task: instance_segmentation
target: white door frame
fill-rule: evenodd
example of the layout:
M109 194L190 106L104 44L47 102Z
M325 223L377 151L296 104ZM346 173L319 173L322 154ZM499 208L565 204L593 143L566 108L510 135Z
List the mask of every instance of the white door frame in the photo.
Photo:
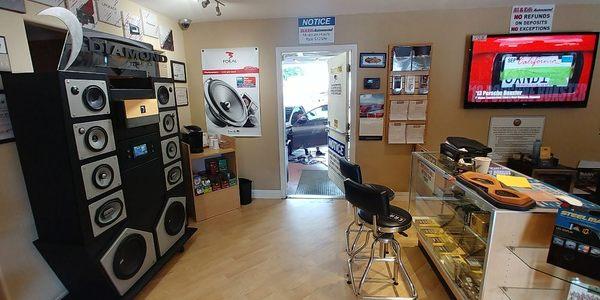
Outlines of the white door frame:
M358 56L356 43L346 45L305 46L281 47L277 47L276 52L277 93L278 127L279 138L280 190L281 198L286 198L287 194L287 154L285 150L285 111L283 101L282 61L282 53L297 52L327 51L334 52L350 52L350 63L351 67L350 76L350 107L351 115L348 117L351 125L351 133L349 137L350 148L349 155L352 162L355 158L356 145L357 117L356 111L357 99L357 78Z

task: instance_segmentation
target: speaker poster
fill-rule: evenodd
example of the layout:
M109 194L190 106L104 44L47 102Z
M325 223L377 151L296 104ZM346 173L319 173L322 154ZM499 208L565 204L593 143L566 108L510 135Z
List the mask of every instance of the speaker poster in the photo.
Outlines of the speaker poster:
M259 92L259 49L255 47L240 48L201 49L204 98L207 125L209 134L221 134L240 137L261 137L260 97Z

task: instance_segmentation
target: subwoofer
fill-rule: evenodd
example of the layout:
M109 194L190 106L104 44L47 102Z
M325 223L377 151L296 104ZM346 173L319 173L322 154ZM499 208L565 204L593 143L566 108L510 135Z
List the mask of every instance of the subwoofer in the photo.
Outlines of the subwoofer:
M124 295L139 278L156 262L156 255L152 233L134 229L126 228L117 238L100 260L101 264L109 278L120 295Z
M175 107L174 84L171 82L154 82L154 88L159 109L164 108Z
M161 111L159 114L160 123L159 121L160 136L163 137L174 134L178 132L178 121L177 114L176 110L170 110L166 111Z
M186 226L186 197L170 197L168 200L155 229L156 231L159 253L160 256L164 255L172 246L184 234Z
M183 182L183 173L181 160L169 166L165 167L164 172L166 184L166 188L168 192L170 190L174 187Z

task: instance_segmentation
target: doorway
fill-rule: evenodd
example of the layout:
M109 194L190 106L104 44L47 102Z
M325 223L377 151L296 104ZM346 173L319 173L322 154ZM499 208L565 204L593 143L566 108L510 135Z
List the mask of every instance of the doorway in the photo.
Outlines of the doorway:
M279 106L281 113L279 117L280 147L280 169L282 173L281 186L281 194L288 197L298 197L339 198L343 197L343 189L338 160L342 157L349 159L353 156L351 144L352 120L351 115L355 87L352 83L354 78L351 66L356 53L356 46L320 46L314 47L277 48Z

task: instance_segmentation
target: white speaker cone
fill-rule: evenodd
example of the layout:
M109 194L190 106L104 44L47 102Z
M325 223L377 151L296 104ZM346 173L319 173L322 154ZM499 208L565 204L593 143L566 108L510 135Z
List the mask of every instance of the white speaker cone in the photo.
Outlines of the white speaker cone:
M99 126L94 126L89 129L86 133L85 140L87 145L89 149L96 152L101 151L105 148L108 142L108 138L107 133L105 129Z

